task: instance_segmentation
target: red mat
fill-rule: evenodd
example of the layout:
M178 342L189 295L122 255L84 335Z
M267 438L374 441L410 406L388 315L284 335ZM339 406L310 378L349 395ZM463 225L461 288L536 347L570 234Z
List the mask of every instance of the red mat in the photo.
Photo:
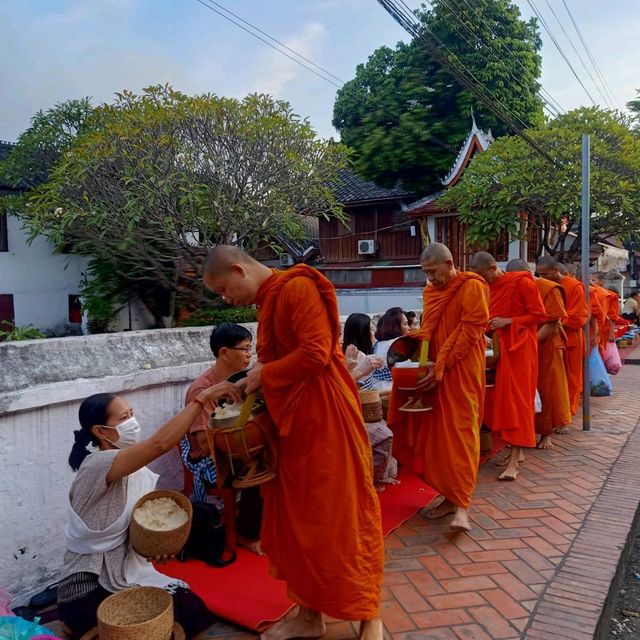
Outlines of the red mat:
M285 582L273 579L268 572L268 560L241 548L236 561L225 568L215 568L194 559L183 563L175 561L163 564L159 569L163 573L184 580L196 594L200 596L210 610L221 618L255 631L262 631L287 613L293 605L287 596ZM437 493L416 475L401 468L398 478L402 483L397 485L386 485L385 491L379 494L382 511L382 528L385 536L400 526L435 497ZM494 453L505 445L494 441ZM480 461L485 462L490 455Z

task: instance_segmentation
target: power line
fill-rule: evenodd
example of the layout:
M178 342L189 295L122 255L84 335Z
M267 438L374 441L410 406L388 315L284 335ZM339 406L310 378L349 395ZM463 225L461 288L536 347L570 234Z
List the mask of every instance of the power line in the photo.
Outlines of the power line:
M468 0L462 0L466 5L474 14L479 21L485 23L485 25L491 34L495 39L495 43L513 59L525 73L529 73L531 71L526 68L522 62L508 46L503 41L492 28L490 23L486 20L485 20ZM540 83L540 90L541 98L548 104L552 103L555 110L559 113L563 113L566 111Z
M256 33L255 33L221 11L208 4L206 0L195 0L199 3L222 17L240 28L281 54L285 56L297 64L338 88L341 88L341 85L307 65L287 53ZM264 33L275 42L280 42L273 38L239 17L238 19L247 24L261 33ZM306 61L308 59L288 47L285 47L293 53ZM323 69L323 73L336 77ZM319 70L323 68L313 63Z
M497 54L491 46L478 33L474 32L471 28L451 7L450 0L441 0L442 3L450 13L465 29L494 59L499 64L506 70L511 79L520 85L526 92L531 89L520 79L513 72ZM556 117L560 113L553 107L549 106L549 101L540 96L544 106L552 117ZM454 29L469 45L473 50L474 46L469 40L455 25L452 25ZM528 73L529 73L519 60L513 55L513 59L518 61L521 67ZM432 8L434 6L427 0ZM407 6L405 2L402 3Z
M527 0L528 4L539 20L544 29L546 30L553 43L563 58L577 80L582 87L594 106L597 106L595 101L590 93L578 75L547 23L542 15L535 5L533 0Z
M431 36L433 40L428 39L416 23L409 7L403 2L406 10L396 4L396 0L377 0L383 7L409 34L425 43L428 49L434 57L453 77L470 91L493 113L553 165L558 165L552 156L538 145L524 130L527 126L520 127L514 120L509 111L500 100L493 96L457 58L448 48L439 36L432 31L427 25L423 25ZM440 49L447 51L451 57L447 57ZM439 47L435 45L433 41L439 45ZM469 79L470 75L473 81Z
M603 92L584 62L582 57L565 29L563 25L549 1L550 0L545 0L546 3L572 48L590 79L600 95L608 106L612 106L608 97Z
M599 66L596 61L591 52L565 0L562 0L564 6L586 52L598 76L610 95L614 102L620 107L620 105L616 97L606 79L601 72Z

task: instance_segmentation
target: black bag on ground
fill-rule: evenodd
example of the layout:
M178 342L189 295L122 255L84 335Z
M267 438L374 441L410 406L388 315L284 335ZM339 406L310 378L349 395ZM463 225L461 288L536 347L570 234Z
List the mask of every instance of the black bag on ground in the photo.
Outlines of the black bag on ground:
M189 558L199 559L213 566L223 567L235 561L236 553L226 548L224 527L221 521L220 515L215 505L205 502L192 502L193 510L192 525L188 540L180 554L179 558L182 562Z

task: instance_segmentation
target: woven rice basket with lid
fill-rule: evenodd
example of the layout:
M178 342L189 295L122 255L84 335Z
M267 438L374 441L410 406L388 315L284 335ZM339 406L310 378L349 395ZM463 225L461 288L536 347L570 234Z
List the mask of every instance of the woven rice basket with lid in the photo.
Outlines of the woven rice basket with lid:
M173 599L166 590L155 587L135 587L115 593L104 600L97 609L98 631L100 640L171 640L174 636L174 624Z

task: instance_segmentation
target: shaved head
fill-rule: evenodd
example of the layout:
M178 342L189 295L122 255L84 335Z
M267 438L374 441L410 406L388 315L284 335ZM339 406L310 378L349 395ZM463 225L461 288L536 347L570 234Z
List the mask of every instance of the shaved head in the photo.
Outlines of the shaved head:
M471 271L482 277L489 285L493 283L504 274L497 266L495 259L491 254L485 251L479 251L472 256L469 267Z
M493 256L489 253L485 251L479 251L472 256L470 263L470 269L474 271L483 271L488 269L494 266L496 266L496 262Z
M447 246L441 243L435 242L427 246L422 252L420 258L420 262L426 262L443 263L450 259L453 263L453 258L451 252Z
M575 276L577 271L576 267L574 264L568 263L564 265L567 273L567 275Z
M563 265L557 261L553 256L541 256L536 261L536 271L540 277L557 283L560 283L565 274L562 271Z
M592 274L593 278L599 285L604 286L606 279L606 273L601 271Z
M241 249L232 245L216 245L209 253L205 262L204 269L204 274L211 273L220 274L226 272L234 263L243 264L256 261L247 254Z
M272 274L271 269L256 260L237 247L230 245L218 245L211 250L205 262L203 276L204 285L211 291L221 296L225 302L235 305L254 305L260 287Z
M451 280L456 277L457 273L453 261L452 255L448 247L441 243L435 243L428 245L422 252L420 258L421 269L427 277L430 284L436 288L440 289L444 289Z
M506 272L523 272L527 271L530 272L530 268L528 263L521 259L514 259L509 261L506 267Z
M556 263L559 273L564 276L570 275L568 270L565 264L563 263Z

